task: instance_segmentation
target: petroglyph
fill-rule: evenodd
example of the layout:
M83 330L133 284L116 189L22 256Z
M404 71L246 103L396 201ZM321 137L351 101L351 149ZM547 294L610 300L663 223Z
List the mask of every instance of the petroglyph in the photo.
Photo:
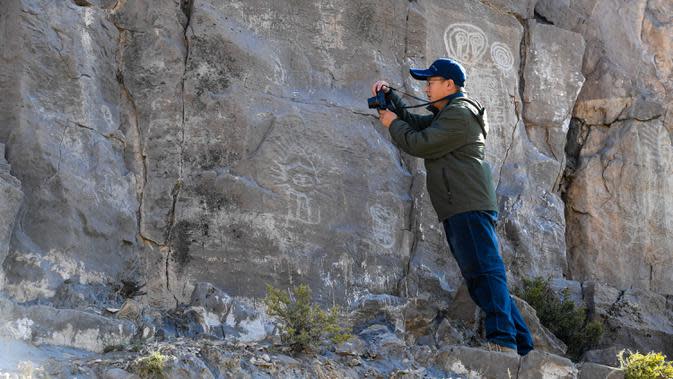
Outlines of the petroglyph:
M469 95L476 99L485 106L490 131L488 137L495 136L499 138L507 139L516 121L511 119L510 106L508 92L504 82L503 73L499 71L495 66L491 65L489 66L476 68L472 69L470 79L466 83L466 89ZM500 162L504 158L503 151L492 148L486 149L486 158L491 162Z
M271 168L273 175L281 188L283 188L288 198L288 218L310 224L318 224L320 221L320 210L314 203L309 195L314 190L315 186L318 182L317 171L312 161L304 157L298 156L294 156L288 164L278 161L274 162L274 166Z
M372 219L372 233L371 237L374 243L386 248L391 248L394 244L394 237L392 229L395 224L395 213L391 210L378 205L375 205L368 208Z
M514 62L514 58L511 51L508 46L503 43L498 42L494 42L491 46L491 57L494 63L499 69L505 73L510 71L513 67Z
M479 61L486 51L487 47L487 38L485 33L478 27L474 25L466 23L456 23L448 26L444 34L444 40L446 49L448 56L464 64L473 64Z
M317 46L322 46L328 49L345 49L344 38L344 31L343 26L344 22L343 17L343 8L328 0L318 1L317 5L320 15L320 20L316 24L319 29L319 31L314 40Z
M661 160L660 148L659 144L660 138L660 127L653 125L638 125L636 129L638 139L644 151L643 157L647 160L646 163L652 162L654 165Z
M272 158L272 163L267 169L274 186L281 190L287 198L288 220L292 220L310 224L318 224L321 220L319 207L315 198L320 184L318 165L314 163L318 161L318 152L312 151L310 146L302 144L302 136L307 133L303 119L297 116L286 116L276 121L278 129L284 133L274 138L270 136L269 141L272 145L272 149L269 153Z
M507 91L502 81L502 76L498 71L492 68L482 68L473 70L470 80L466 82L467 91L486 107L488 114L490 126L504 127L505 125L508 106L506 98Z

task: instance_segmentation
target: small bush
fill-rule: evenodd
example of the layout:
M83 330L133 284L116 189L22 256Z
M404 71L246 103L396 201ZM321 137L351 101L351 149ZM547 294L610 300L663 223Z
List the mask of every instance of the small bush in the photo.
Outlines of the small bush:
M652 352L646 355L641 354L637 352L633 353L629 351L629 356L624 358L625 350L619 352L618 357L620 364L620 368L624 370L625 379L673 379L673 362L666 361L666 356L660 353L656 353Z
M166 378L166 376L163 370L164 370L165 363L168 357L157 351L156 351L148 356L140 358L134 363L134 371L142 378L157 378L162 379Z
M560 299L550 286L550 279L537 278L531 279L523 279L523 287L514 292L534 308L541 323L566 344L568 348L567 355L574 359L579 359L583 352L596 345L603 333L603 325L597 321L589 321L587 308L583 307L577 308L569 298L569 290L565 288Z
M338 321L339 311L338 307L332 307L329 312L324 311L317 305L311 303L311 290L307 285L303 284L287 292L267 285L267 295L263 301L268 309L268 314L277 318L279 322L280 333L282 342L296 352L315 350L323 344L327 337L334 345L345 341L350 337L340 325Z

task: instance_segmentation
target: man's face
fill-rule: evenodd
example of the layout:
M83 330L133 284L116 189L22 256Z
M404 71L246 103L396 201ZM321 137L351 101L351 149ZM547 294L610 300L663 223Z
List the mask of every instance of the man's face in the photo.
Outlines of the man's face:
M426 81L425 92L429 101L434 101L442 98L452 94L454 91L453 81L449 79L446 79L440 76L429 77Z

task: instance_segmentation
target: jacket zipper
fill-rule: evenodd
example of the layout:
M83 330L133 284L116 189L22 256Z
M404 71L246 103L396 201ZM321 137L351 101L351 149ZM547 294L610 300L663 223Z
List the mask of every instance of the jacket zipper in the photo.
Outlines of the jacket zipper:
M446 168L442 168L442 175L446 189L448 193L448 198L450 203L452 200L452 194L449 183L448 176L446 172Z

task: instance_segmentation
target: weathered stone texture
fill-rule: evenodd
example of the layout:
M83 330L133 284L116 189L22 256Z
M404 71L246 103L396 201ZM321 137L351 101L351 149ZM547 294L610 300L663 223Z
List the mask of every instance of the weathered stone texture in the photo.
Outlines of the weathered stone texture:
M588 131L587 141L575 152L577 161L568 173L569 188L567 194L568 251L572 276L578 280L598 280L619 288L635 287L669 295L673 289L673 252L670 236L673 232L671 205L671 156L673 146L671 117L667 117L673 105L671 67L672 6L670 2L641 0L627 3L609 0L563 2L542 0L536 4L536 11L557 26L577 32L584 37L587 46L582 69L587 78L574 109L574 116Z
M568 379L573 379L577 378L578 370L569 359L564 358L551 354L534 350L522 358L517 377L519 379L549 378Z
M399 1L386 8L358 2L318 3L298 9L282 2L195 2L187 32L189 49L184 80L184 128L181 132L182 181L175 193L174 223L168 236L171 254L170 268L177 281L207 280L235 295L263 295L265 282L284 286L307 281L323 301L351 301L364 292L393 292L405 271L399 263L409 256L410 238L406 223L411 203L408 193L410 176L381 128L374 128L354 89L387 68L377 66L377 60L389 60L403 52L381 36L401 36L397 27L371 22L378 18L390 19L393 24L403 23L407 5ZM220 275L224 266L228 274Z
M5 144L7 159L12 166L11 174L20 180L25 199L4 265L7 278L6 290L18 299L25 300L52 296L54 290L63 280L74 276L83 282L102 282L116 275L135 254L136 222L135 178L126 168L122 157L126 138L119 131L119 88L115 75L115 55L118 33L105 12L93 7L79 7L71 2L31 1L11 1L3 10L0 27L3 32L2 40L13 40L2 45L1 76L11 96L2 98L3 119L1 143Z
M607 354L589 354L595 357L589 360L599 363L616 365L615 352L624 349L629 349L633 351L659 351L669 356L673 356L673 310L667 297L640 289L619 290L599 283L589 282L586 286L586 301L595 319L604 321L605 332L599 345L599 349L611 348Z
M0 11L0 203L0 257L8 318L2 320L16 330L26 331L24 317L41 324L26 341L52 343L100 351L109 334L126 343L133 328L145 339L204 334L214 339L256 341L271 337L272 328L255 303L269 284L283 288L307 282L319 303L348 305L359 342L341 350L353 366L364 365L358 353L418 360L468 375L491 357L484 370L519 370L519 375L573 377L578 372L559 358L538 353L520 361L470 348L449 348L433 360L431 347L470 343L478 339L479 313L466 294L462 279L427 197L422 161L400 153L365 102L372 81L385 78L395 87L422 97L422 83L409 78L408 67L425 66L441 55L457 59L468 69L467 92L486 105L490 126L486 154L496 182L500 208L499 236L511 284L534 275L551 276L559 286L570 285L575 303L587 302L596 319L604 321L609 330L592 356L613 355L609 345L668 348L673 330L669 298L673 293L673 181L673 53L673 5L667 0L579 0L389 1L385 5L357 0L281 1L153 0L7 0ZM566 348L540 325L534 311L520 302L541 350L561 353ZM68 320L102 327L82 334L97 337L78 341L76 325L67 330ZM200 357L193 362L182 374L205 373ZM93 315L102 308L114 308L119 321ZM295 374L302 363L288 361L281 373ZM330 368L302 366L310 372L329 377ZM245 367L268 366L267 360L254 358ZM369 370L349 368L342 371L354 377ZM230 364L216 359L208 365Z
M661 121L645 122L634 120L616 121L610 126L592 126L579 158L581 163L575 173L574 181L568 192L569 204L569 215L574 227L569 231L568 239L573 276L579 279L595 279L619 288L637 287L669 295L673 289L672 277L673 269L673 241L670 237L673 226L673 199L670 195L673 190L673 146Z
M129 321L112 319L81 311L68 309L58 309L48 306L41 305L25 306L17 305L3 296L0 300L0 331L0 337L29 342L35 345L53 345L71 347L102 353L106 347L128 344L136 331L135 325Z
M5 259L9 251L9 243L15 223L16 216L23 198L23 194L21 190L21 183L14 177L10 173L10 167L4 157L5 153L4 145L0 143L0 220L2 220L2 224L0 224L0 287L1 289L4 281L4 273L1 267L2 263Z

